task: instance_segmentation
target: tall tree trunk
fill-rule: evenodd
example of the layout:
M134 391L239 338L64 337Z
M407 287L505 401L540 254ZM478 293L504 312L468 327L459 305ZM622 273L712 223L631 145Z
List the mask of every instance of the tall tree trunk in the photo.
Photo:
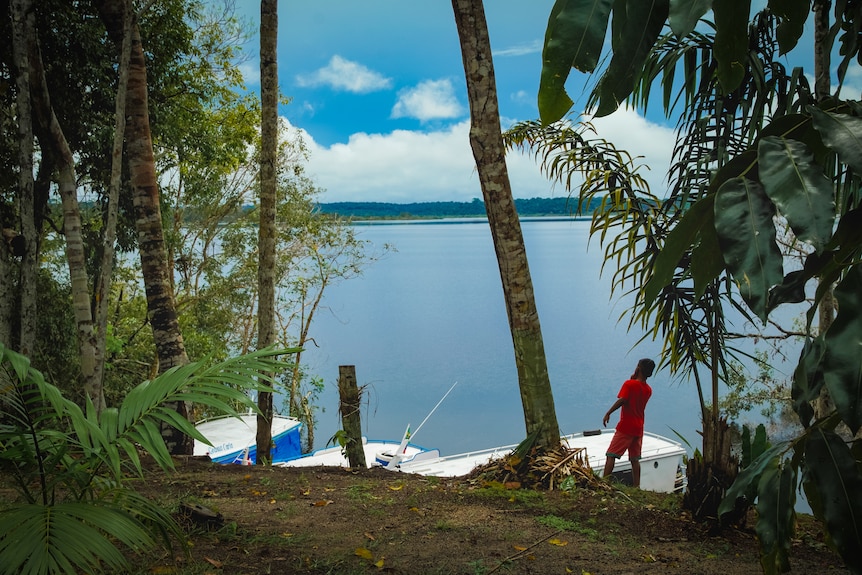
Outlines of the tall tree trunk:
M551 448L559 445L560 437L541 331L520 223L514 204L505 159L489 35L482 0L451 0L460 41L471 115L470 141L476 163L499 267L513 343L521 397L528 436L535 435L538 447Z
M277 30L278 23L277 0L260 0L260 61L261 83L261 139L259 257L258 278L259 287L258 318L258 350L275 344L275 275L276 227L276 202L277 188L276 161L278 145L278 115ZM267 464L271 462L270 448L272 443L271 424L273 416L273 398L271 392L260 391L258 398L257 437L257 464Z
M34 114L38 120L40 139L43 149L43 156L50 150L57 163L58 186L63 208L63 218L67 263L69 269L74 317L76 322L82 375L85 391L99 413L106 407L101 381L97 376L97 363L101 360L97 356L96 336L94 330L81 219L77 195L77 182L74 157L52 107L39 46L34 36L29 48L31 89Z
M163 373L173 367L187 364L188 360L178 322L171 282L172 268L167 259L160 206L160 197L149 121L146 62L138 23L133 14L130 29L130 51L126 106L126 153L132 189L139 249L148 307L148 318L152 328L159 366L159 373ZM109 35L118 46L122 46L125 13L132 8L126 0L98 0L98 8ZM174 454L193 454L193 441L170 426L164 426L162 432L169 449ZM190 406L180 401L175 407L182 417L190 418Z
M14 297L14 286L11 275L13 268L11 261L12 254L11 249L10 240L6 240L5 233L0 242L0 343L9 348L13 348L12 335L12 325L11 323Z
M115 105L115 120L111 167L111 176L108 189L108 196L104 213L101 260L94 282L93 290L95 311L94 316L96 332L96 355L98 359L94 379L101 391L103 385L106 354L108 314L110 302L110 292L113 281L113 274L116 261L115 248L119 208L119 196L122 179L123 146L125 139L125 115L131 44L131 10L126 10L123 19L122 44L118 66L118 84Z
M35 223L34 166L34 142L29 73L30 66L27 47L31 38L35 38L35 17L31 0L13 0L10 5L12 20L12 37L13 58L16 68L16 104L17 110L19 182L18 205L20 233L23 238L24 251L20 266L19 294L20 330L18 336L18 352L32 358L36 339L36 283L39 261L39 238Z

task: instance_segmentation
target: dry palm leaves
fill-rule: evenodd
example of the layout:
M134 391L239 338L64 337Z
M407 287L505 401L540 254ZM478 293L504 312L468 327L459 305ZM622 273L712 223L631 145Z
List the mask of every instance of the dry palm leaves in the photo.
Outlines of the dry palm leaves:
M536 447L525 448L526 440L506 457L492 461L475 469L471 476L483 482L496 482L512 488L571 489L575 487L599 489L609 489L609 485L595 475L588 462L586 447L570 449L562 446L547 450Z

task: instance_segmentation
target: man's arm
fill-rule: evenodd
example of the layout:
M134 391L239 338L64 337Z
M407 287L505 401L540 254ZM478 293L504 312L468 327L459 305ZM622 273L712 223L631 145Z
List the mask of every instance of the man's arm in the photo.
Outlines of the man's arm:
M627 398L619 398L611 407L605 415L603 419L603 425L606 427L612 413L621 407L627 402Z

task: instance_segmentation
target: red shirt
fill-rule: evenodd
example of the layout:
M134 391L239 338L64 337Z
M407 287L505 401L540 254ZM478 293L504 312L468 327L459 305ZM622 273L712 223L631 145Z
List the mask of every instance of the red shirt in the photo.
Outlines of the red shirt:
M646 405L651 396L652 391L650 386L645 382L633 379L625 380L617 398L625 398L626 402L621 406L621 417L616 429L622 433L634 436L639 436L643 435L644 425L644 415Z

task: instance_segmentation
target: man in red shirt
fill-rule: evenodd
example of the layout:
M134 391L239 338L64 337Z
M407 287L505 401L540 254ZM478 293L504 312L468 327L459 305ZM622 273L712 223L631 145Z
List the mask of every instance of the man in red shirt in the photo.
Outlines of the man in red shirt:
M615 464L615 460L621 458L623 453L628 451L631 464L633 486L640 488L640 463L644 426L645 407L652 394L651 388L647 383L647 378L653 374L655 367L655 361L647 358L640 360L633 375L623 383L617 400L606 413L602 423L606 427L613 412L622 407L620 419L613 438L606 454L607 457L603 475L607 478L612 472Z

